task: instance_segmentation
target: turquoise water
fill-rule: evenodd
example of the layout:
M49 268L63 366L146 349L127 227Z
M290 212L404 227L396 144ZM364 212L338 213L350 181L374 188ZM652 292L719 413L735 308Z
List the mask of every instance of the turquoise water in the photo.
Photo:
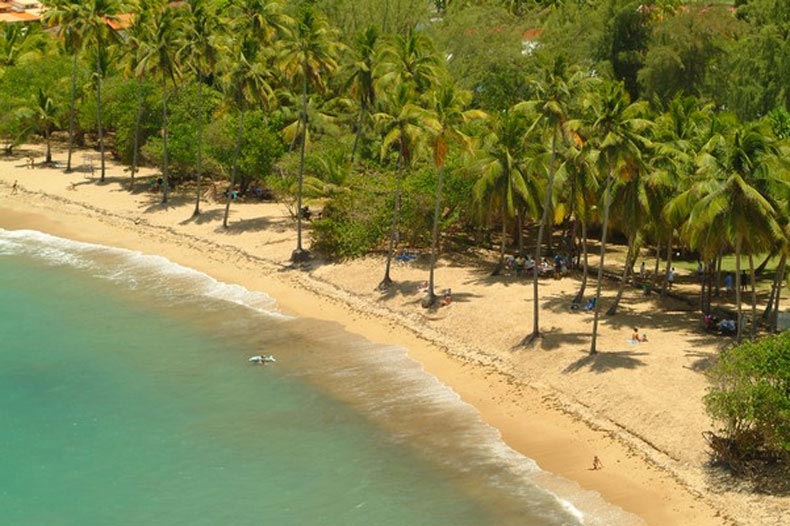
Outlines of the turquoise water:
M278 314L270 297L222 283L159 258L64 240L32 232L0 232L0 525L295 525L402 525L577 525L583 516L567 502L529 481L539 470L532 462L508 449L471 409L407 358L401 349L377 347L316 320L293 320ZM277 364L252 367L246 357L263 351L277 355Z

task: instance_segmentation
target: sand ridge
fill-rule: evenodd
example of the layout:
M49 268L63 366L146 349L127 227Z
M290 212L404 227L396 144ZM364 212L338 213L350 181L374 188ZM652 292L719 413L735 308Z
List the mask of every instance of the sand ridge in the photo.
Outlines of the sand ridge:
M626 290L620 315L601 318L599 355L591 358L587 352L592 314L568 309L579 282L570 278L540 281L541 325L546 337L534 348L525 349L518 344L532 328L532 288L530 280L512 275L490 277L490 267L474 266L461 259L442 259L437 270L437 288L453 288L453 304L430 312L419 308L420 285L427 276L426 258L392 268L396 284L387 294L374 290L384 270L383 257L373 256L343 263L312 262L308 269L294 269L287 260L295 244L294 223L283 206L269 203L233 203L229 230L221 228L223 203L203 203L203 215L190 219L195 197L175 191L169 205L159 205L160 196L149 192L129 193L125 186L128 176L119 165L110 162L107 182L101 185L88 169L68 174L53 168L26 169L22 150L18 158L0 158L1 228L34 228L81 240L109 244L161 255L219 278L272 294L286 312L339 322L351 331L378 342L404 345L423 366L479 409L484 419L499 429L509 445L537 460L544 469L575 481L652 524L779 524L790 507L790 499L712 490L704 466L706 455L702 433L712 427L700 402L707 386L704 373L726 340L702 333L697 312L683 302L644 297L635 289ZM628 344L633 325L649 335L647 344ZM589 470L594 454L603 460L604 470ZM76 153L79 165L96 154L87 151ZM616 292L608 281L603 294L609 302ZM10 186L16 179L20 189L12 196ZM593 294L595 281L591 279L586 296ZM140 176L156 174L146 169Z

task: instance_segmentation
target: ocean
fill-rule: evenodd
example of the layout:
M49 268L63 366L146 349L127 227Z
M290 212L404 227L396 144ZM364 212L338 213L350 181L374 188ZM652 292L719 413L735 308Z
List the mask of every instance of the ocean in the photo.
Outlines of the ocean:
M509 448L472 408L397 347L372 344L329 322L284 316L270 296L225 283L157 256L64 239L33 231L0 231L0 525L23 526L161 525L372 526L555 526L639 524L639 520L573 484L541 471L534 462ZM254 366L247 359L256 354L274 354L277 363Z

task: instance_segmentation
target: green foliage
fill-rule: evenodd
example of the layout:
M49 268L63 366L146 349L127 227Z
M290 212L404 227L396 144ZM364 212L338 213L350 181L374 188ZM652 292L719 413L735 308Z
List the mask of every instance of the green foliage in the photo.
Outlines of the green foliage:
M258 110L245 114L241 148L240 147L236 175L236 179L243 192L254 183L261 183L270 175L274 164L284 152L284 147L276 130L265 120L262 112ZM206 127L204 140L206 147L206 154L210 157L209 167L215 166L214 172L224 178L230 178L235 151L239 115L225 115L214 120Z
M141 144L157 132L160 121L156 109L158 93L150 81L139 84L135 81L128 81L117 76L104 83L104 102L103 124L115 131L114 149L116 154L123 163L131 163L134 144L134 136L137 116L138 94L142 94L143 98L139 134Z
M357 176L351 181L354 191L339 194L323 208L322 217L313 221L313 248L331 257L344 258L361 256L377 247L388 231L391 219L392 201L392 193L381 190L393 185L391 177L382 177L368 178Z
M720 431L725 439L732 441L740 459L747 460L767 453L790 458L790 330L753 342L744 343L725 352L710 372L711 387L705 398L705 403L710 416L723 425Z

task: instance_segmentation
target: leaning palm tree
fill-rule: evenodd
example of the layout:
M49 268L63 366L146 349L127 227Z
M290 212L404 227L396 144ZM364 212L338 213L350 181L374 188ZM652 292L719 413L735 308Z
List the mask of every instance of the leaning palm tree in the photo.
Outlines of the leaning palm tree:
M471 93L457 88L451 81L447 80L437 88L429 93L430 108L422 122L430 137L430 141L433 152L433 160L437 173L431 246L431 256L428 291L426 296L422 301L422 306L426 308L434 306L437 298L434 288L434 279L438 248L439 225L443 178L449 146L454 142L461 144L466 150L471 150L471 139L462 132L462 125L473 119L481 119L487 116L483 111L474 109L465 109L471 99Z
M153 0L151 5L152 13L152 18L147 37L142 43L138 71L142 73L154 73L160 77L162 94L162 124L163 158L162 166L163 188L162 204L168 203L169 184L168 161L168 114L167 110L168 92L168 80L175 87L177 78L180 74L179 56L184 45L185 27L183 17L183 12L180 7L171 5L167 0Z
M392 283L390 274L391 264L398 239L398 234L403 171L410 167L416 150L424 135L421 125L422 108L418 107L416 93L410 83L400 83L394 91L384 98L382 110L373 115L373 119L382 134L381 156L384 160L392 147L397 147L396 176L396 186L389 243L386 260L384 276L378 287L381 291L390 287Z
M641 161L641 148L645 141L642 134L650 125L650 121L643 118L648 107L643 102L631 103L628 95L621 83L608 82L603 84L600 89L590 94L586 102L591 112L592 121L588 130L591 135L587 148L595 150L601 171L606 174L606 182L602 196L603 210L601 247L596 290L592 338L590 354L597 353L597 334L600 306L600 300L606 251L606 242L612 197L611 192L615 178L626 179L632 176Z
M95 73L97 106L97 128L100 153L100 181L105 181L105 149L102 122L102 106L101 97L103 70L103 57L106 53L106 47L110 41L117 40L117 34L109 27L109 23L117 20L117 15L121 9L121 2L117 0L87 0L84 10L80 12L83 24L85 41L89 42L95 53L95 59L96 69Z
M85 31L85 3L81 0L58 0L48 6L47 10L42 14L42 22L47 26L56 27L56 34L61 41L67 53L72 55L72 71L69 116L69 133L67 162L65 170L67 174L72 171L72 159L75 122L75 106L77 89L78 55L83 46Z
M292 38L283 43L285 47L282 57L282 65L284 73L293 81L301 81L302 109L299 174L299 180L297 194L297 246L290 257L293 262L305 261L311 255L302 247L302 198L304 179L304 165L308 123L307 112L308 88L311 86L322 92L325 87L325 76L335 71L338 66L336 58L343 45L338 40L337 31L331 27L325 18L310 9L304 9L296 23Z

